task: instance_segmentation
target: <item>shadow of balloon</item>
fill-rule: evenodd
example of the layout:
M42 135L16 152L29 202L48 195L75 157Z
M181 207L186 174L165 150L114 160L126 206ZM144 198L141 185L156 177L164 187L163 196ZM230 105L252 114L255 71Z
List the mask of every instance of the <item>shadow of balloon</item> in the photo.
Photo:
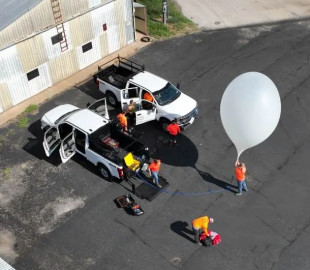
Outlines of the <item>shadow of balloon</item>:
M215 178L210 174L206 172L204 172L196 168L197 171L204 181L208 182L212 184L216 185L221 188L225 189L234 193L236 193L237 192L232 189L235 188L237 189L237 186L231 184L219 179Z
M192 230L187 228L188 224L187 222L183 221L175 221L177 222L173 222L170 226L170 229L177 234L181 236L187 240L193 243L195 243L194 239L188 235L193 235L193 231Z
M196 168L196 164L199 155L198 150L194 143L182 133L177 137L177 146L170 146L169 141L169 137L166 133L166 136L159 135L157 136L156 151L153 153L155 157L159 158L164 163L172 166L185 167L190 167L195 168L203 180L219 187L226 190L233 192L232 188L236 187L228 183L214 177L210 174L202 171Z

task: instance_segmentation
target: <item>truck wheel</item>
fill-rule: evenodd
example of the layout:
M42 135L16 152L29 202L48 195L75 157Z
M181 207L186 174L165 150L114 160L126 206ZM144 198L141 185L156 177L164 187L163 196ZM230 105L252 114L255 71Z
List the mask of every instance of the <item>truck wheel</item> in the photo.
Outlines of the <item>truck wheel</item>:
M167 132L167 128L170 123L171 122L167 119L165 118L161 118L163 119L160 119L160 124L163 129L163 130Z
M99 164L98 169L98 170L102 178L108 181L111 181L112 179L110 171L107 168L107 167L102 164Z
M114 107L116 107L118 102L116 97L113 93L109 92L105 95L107 96L107 100L108 104Z

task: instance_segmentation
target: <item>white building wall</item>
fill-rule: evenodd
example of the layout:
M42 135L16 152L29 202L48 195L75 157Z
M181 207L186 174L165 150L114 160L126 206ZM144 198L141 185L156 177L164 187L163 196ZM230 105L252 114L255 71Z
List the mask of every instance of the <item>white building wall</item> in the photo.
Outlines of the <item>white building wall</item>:
M61 80L67 77L125 46L129 43L133 41L133 34L132 9L131 0L116 0L108 3L69 21L64 24L68 45L68 50L61 52L60 43L52 44L51 38L57 34L57 29L55 27L15 45L0 51L0 113L17 104L37 94ZM40 75L28 81L27 73L37 69ZM94 6L108 0L89 0L88 4ZM83 46L91 41L92 49L83 52ZM106 24L106 30L102 27Z

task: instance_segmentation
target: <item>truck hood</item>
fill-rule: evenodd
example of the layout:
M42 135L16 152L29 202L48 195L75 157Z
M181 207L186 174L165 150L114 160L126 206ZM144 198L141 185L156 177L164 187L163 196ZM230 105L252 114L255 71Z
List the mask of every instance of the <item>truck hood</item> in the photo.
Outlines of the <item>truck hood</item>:
M169 120L171 120L176 117L180 117L184 116L192 111L197 106L197 102L192 98L183 93L181 93L181 94L176 100L171 103L161 107L166 113L171 115L172 117L173 118Z
M47 126L45 125L54 126L55 122L56 121L62 116L66 114L69 116L69 113L79 109L79 108L73 105L67 104L62 105L58 106L44 114L41 120L41 123L42 127Z

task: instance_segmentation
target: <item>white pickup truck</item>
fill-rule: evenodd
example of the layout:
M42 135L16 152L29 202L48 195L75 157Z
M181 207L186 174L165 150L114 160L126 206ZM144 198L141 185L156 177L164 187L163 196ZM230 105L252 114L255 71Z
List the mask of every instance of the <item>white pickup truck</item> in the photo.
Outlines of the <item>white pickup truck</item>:
M96 166L98 167L99 172L104 179L111 180L114 178L123 179L126 177L126 166L124 163L124 158L130 151L141 164L149 158L148 148L142 143L129 134L125 133L114 124L110 122L105 98L97 101L85 109L81 109L73 105L67 104L58 106L44 114L41 120L41 129L45 131L43 145L46 155L50 156L55 149L60 145L59 152L63 163L67 162L75 153L79 153Z
M136 105L135 120L134 124L138 125L153 120L159 121L165 131L167 126L173 119L177 118L179 126L183 128L193 123L198 114L197 102L192 98L181 92L178 88L168 81L144 70L145 67L119 56L118 57L98 67L98 73L94 75L94 80L99 86L99 90L106 95L109 104L113 106L120 104L122 109L125 110L132 99ZM152 97L152 101L145 99L146 92ZM104 69L103 66L107 66L110 62L114 63Z

